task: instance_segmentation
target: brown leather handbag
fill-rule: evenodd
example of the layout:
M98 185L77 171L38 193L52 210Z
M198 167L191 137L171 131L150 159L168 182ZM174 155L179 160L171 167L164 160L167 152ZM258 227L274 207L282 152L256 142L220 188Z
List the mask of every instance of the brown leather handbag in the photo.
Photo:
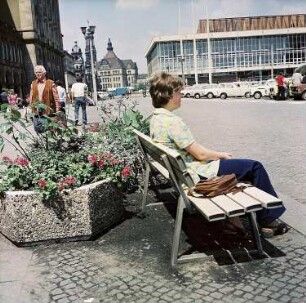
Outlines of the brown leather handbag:
M211 178L206 180L200 181L196 184L196 186L191 189L189 189L188 194L189 195L197 197L202 197L200 196L209 197L214 197L223 194L224 194L237 191L237 185L238 181L235 174L227 174L229 175L224 175L216 177Z

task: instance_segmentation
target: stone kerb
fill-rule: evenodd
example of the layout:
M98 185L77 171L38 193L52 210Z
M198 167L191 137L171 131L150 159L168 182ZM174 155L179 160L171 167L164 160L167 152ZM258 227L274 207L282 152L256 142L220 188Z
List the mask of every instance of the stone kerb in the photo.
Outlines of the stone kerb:
M60 239L88 239L117 223L122 219L124 210L123 203L123 196L121 190L114 184L108 180L104 180L75 189L67 194L63 194L60 199L51 201L43 201L42 196L36 192L32 191L22 191L6 192L6 196L0 200L0 231L9 239L18 245L32 244L35 242Z

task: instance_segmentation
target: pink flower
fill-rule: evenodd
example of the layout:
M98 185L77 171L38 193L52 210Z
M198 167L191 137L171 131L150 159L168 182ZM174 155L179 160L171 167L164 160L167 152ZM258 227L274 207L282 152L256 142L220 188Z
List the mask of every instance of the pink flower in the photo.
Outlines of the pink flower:
M15 163L20 166L28 166L29 164L28 160L25 158L22 157L18 157L15 159Z
M104 169L103 168L105 165L103 160L100 160L98 163L100 169Z
M120 163L120 160L116 159L113 159L112 162L113 165L116 165Z
M76 178L72 176L67 176L64 180L65 183L69 185L73 185L76 181Z
M61 182L59 182L58 185L58 189L59 191L63 191L64 189L65 188L63 183Z
M125 178L129 177L129 176L131 173L131 168L129 166L125 166L121 172L121 175Z
M40 188L45 189L47 186L47 184L45 180L43 179L39 179L41 180L37 180L39 181L37 182L39 187L42 187Z
M5 156L2 158L3 162L9 163L7 164L11 165L13 164L13 160L8 157L9 156Z
M88 158L87 158L90 163L94 165L95 164L98 162L98 159L96 155L89 155Z
M96 123L91 126L87 128L89 129L86 129L91 132L98 132L100 127L99 123Z
M113 156L113 154L108 152L101 152L100 155L101 158L107 159L111 159Z

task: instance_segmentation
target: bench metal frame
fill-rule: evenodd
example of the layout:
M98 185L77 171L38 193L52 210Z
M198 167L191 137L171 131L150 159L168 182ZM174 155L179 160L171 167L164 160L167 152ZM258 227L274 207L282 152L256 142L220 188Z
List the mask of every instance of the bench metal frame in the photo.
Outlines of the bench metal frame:
M150 171L154 170L162 174L165 178L169 179L179 194L175 223L171 255L171 264L174 268L179 263L201 258L207 258L207 255L203 253L195 253L188 255L179 256L179 250L184 210L191 214L197 211L209 221L223 220L227 218L247 214L249 215L255 239L256 248L255 251L262 255L266 255L263 249L256 219L256 212L264 207L269 208L281 207L282 201L254 187L247 188L241 192L234 196L233 194L221 195L211 199L205 198L198 198L186 196L187 190L182 187L190 188L195 185L180 154L177 152L158 143L154 143L149 137L134 129L137 141L143 153L145 160L145 170L142 209L144 209L147 203L147 199L149 183Z

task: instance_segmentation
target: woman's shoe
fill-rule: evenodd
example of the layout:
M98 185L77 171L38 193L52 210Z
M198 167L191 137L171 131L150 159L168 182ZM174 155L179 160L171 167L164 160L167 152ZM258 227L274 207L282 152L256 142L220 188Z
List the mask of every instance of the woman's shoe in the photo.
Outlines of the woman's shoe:
M284 223L278 220L275 220L269 224L263 225L261 225L260 231L262 236L265 238L270 238L276 235L281 235L287 233L289 230L289 226Z
M245 229L240 219L241 218L235 217L234 218L230 218L225 221L223 227L222 231L223 233L228 235L239 236L243 238L245 238L249 237L249 234Z

